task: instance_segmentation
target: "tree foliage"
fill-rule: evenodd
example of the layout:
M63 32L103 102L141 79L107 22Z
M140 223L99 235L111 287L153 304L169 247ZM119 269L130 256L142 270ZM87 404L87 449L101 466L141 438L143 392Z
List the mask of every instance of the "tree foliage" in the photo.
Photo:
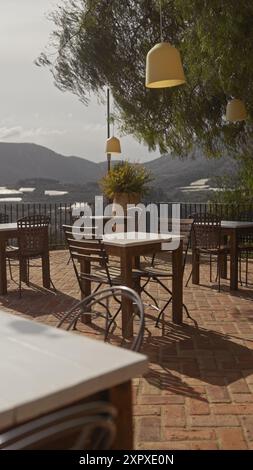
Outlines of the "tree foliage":
M54 76L56 85L63 91L71 91L87 104L91 92L103 97L105 87L110 87L116 104L117 118L124 132L133 134L152 149L158 146L162 152L172 151L183 156L192 151L196 143L208 157L219 155L225 151L237 153L252 137L251 119L253 115L253 30L252 26L253 10L253 0L162 0L164 34L164 39L178 47L181 53L187 84L179 87L161 90L149 90L145 88L145 66L146 54L153 45L160 41L159 18L159 0L64 0L51 15L54 25L54 31L49 42L49 51L43 52L36 63L49 66ZM227 123L224 119L226 105L231 96L245 100L249 117L247 122L232 124Z
M226 174L221 176L216 179L216 185L220 190L214 194L212 200L215 202L231 204L252 204L253 198L253 160L252 156L253 148L251 144L248 149L244 151L243 155L237 161L237 170L231 177L231 174Z

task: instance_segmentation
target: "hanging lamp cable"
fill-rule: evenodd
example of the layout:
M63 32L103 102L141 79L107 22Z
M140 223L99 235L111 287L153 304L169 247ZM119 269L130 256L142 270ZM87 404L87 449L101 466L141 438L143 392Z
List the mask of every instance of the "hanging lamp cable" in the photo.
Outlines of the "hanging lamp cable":
M163 25L162 10L162 0L160 0L160 34L161 42L163 42Z

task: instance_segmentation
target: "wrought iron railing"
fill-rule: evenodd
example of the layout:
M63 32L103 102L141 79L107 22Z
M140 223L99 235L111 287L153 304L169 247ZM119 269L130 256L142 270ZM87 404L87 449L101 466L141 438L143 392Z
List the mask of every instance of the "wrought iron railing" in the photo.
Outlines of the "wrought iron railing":
M51 221L50 228L50 245L52 249L64 246L64 236L62 228L63 224L70 224L72 219L72 212L73 204L67 204L27 203L17 203L1 202L0 200L0 213L8 215L9 222L15 222L20 218L27 215L42 214L48 215ZM168 217L171 217L172 213L172 204L180 204L180 209L181 217L185 218L189 217L195 213L200 213L211 212L219 215L222 219L231 220L249 220L253 221L253 204L233 204L211 203L177 203L157 201L150 201L158 205L158 213L161 204L168 204ZM147 227L149 225L147 220Z

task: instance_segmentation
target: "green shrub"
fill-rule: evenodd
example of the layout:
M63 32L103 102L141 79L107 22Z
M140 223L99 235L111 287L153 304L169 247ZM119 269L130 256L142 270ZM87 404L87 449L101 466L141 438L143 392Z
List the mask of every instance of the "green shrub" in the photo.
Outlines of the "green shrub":
M116 193L137 193L141 196L145 195L148 191L148 185L153 179L149 171L142 165L126 161L115 164L108 174L100 180L100 185L104 195L110 199L112 199Z

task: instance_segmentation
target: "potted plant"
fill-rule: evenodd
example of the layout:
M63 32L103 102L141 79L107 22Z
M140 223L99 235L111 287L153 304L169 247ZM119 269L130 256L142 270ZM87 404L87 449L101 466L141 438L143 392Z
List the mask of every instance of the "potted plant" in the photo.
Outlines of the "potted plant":
M152 179L149 171L142 165L126 161L124 162L116 163L109 173L101 179L100 184L104 194L109 200L113 200L113 204L119 204L124 208L124 212L126 212L127 204L138 204L140 201L142 196L148 192L148 186Z

